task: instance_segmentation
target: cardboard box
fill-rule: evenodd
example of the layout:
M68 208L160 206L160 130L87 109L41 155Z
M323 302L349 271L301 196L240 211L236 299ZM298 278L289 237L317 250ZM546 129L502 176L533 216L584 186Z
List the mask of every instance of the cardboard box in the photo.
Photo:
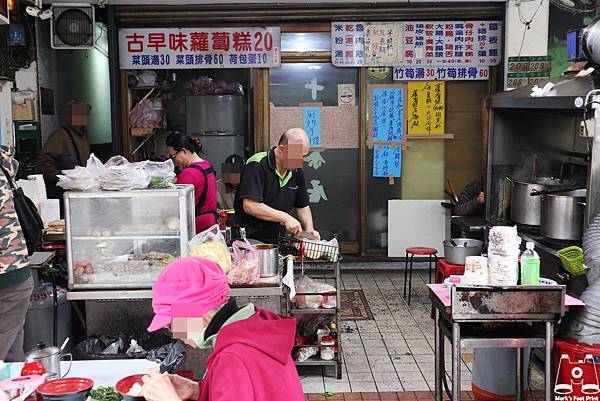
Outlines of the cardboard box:
M12 112L14 121L30 121L35 120L35 115L34 104L32 100L25 100L23 104L12 104Z

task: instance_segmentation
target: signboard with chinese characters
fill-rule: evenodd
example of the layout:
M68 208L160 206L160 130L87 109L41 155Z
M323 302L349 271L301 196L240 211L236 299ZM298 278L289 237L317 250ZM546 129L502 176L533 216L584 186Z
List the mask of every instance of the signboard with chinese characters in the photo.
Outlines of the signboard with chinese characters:
M498 21L468 21L412 22L393 23L397 28L397 38L401 43L397 50L401 52L395 62L385 59L383 66L494 66L501 63L501 55L502 23ZM365 56L365 49L364 44L367 40L367 23L358 23L332 22L332 61L334 65L342 67L346 66L370 66L369 61ZM369 23L370 26L378 23Z
M365 22L333 22L331 27L332 39L332 63L337 66L344 67L361 66L365 66L365 38L364 34Z
M397 145L385 144L374 146L373 153L373 177L401 177L402 152L402 145L398 144Z
M441 81L434 81L430 82L408 82L408 135L444 135L445 127L445 83Z
M365 65L381 66L396 65L402 62L402 31L400 25L392 23L384 23L380 24L374 23L367 23L365 27Z
M310 141L310 147L321 147L321 118L320 111L321 111L319 107L305 107L303 112L304 116L304 124L303 122L304 129L308 136Z
M371 130L373 142L402 142L404 129L405 115L405 89L401 87L375 87L372 92L372 99Z
M213 68L255 68L278 67L280 63L280 30L277 26L266 28L169 28L139 29L131 28L119 30L119 65L121 69L190 69Z
M422 67L404 66L402 67L394 67L393 72L393 79L401 81L422 81L441 80L445 81L460 80L488 80L490 76L489 71L489 67L479 66L461 66L451 67L447 66L437 67Z

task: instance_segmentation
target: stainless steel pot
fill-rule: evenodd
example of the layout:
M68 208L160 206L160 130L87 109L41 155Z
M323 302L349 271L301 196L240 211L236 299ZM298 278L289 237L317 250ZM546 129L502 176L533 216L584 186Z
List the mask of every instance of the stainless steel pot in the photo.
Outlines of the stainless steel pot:
M511 200L511 206L510 217L513 222L525 225L538 226L541 224L541 200L540 196L530 196L533 191L537 192L545 190L558 185L561 183L559 179L549 178L538 178L535 183L524 182L513 180L509 177L505 177L512 183Z
M585 200L587 191L584 189L552 194L542 195L541 221L540 232L545 237L558 240L580 240L583 234L584 214L585 209L583 201Z
M71 368L72 362L72 355L69 353L65 354L61 354L61 349L58 347L46 347L46 344L42 342L37 344L37 349L29 352L25 357L26 362L39 362L44 366L46 373L55 378L62 378L61 373L61 368L60 363L63 358L67 358L69 361L69 367L64 376L68 374Z
M483 243L479 240L466 238L456 238L458 239L446 240L443 242L444 248L444 258L448 263L458 265L464 265L467 256L479 256L481 253ZM455 242L456 246L453 245L451 241Z
M260 272L260 277L263 278L272 277L277 275L279 271L279 250L277 245L265 244L258 244L253 246L256 251L258 255L259 264Z

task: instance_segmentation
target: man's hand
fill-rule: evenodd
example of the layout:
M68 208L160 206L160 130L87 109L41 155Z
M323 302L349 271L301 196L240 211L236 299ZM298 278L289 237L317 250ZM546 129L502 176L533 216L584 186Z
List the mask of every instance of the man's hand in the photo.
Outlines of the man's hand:
M320 233L317 231L313 229L314 230L306 231L305 232L309 238L316 240L321 240Z
M480 192L479 196L476 198L478 203L482 205L485 203L485 194L482 192Z
M290 233L294 235L298 234L302 231L302 227L299 221L291 216L289 216L289 217L284 223L286 230Z
M142 395L147 401L182 401L168 374L161 374L155 370L151 370L148 375L142 377L143 384Z

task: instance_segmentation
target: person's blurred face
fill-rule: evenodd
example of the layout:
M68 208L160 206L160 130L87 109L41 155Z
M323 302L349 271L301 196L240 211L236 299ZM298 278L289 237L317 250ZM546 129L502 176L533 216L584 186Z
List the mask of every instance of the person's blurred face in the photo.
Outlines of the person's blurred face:
M303 167L304 157L308 154L308 150L301 140L289 140L288 144L278 145L282 155L282 159L283 167L287 170L291 170Z
M222 179L225 184L229 184L235 186L239 185L241 177L240 173L229 172L231 173L222 173Z
M169 158L173 161L176 166L182 169L188 167L190 163L189 161L191 153L186 149L182 149L179 151L168 145L167 150Z

